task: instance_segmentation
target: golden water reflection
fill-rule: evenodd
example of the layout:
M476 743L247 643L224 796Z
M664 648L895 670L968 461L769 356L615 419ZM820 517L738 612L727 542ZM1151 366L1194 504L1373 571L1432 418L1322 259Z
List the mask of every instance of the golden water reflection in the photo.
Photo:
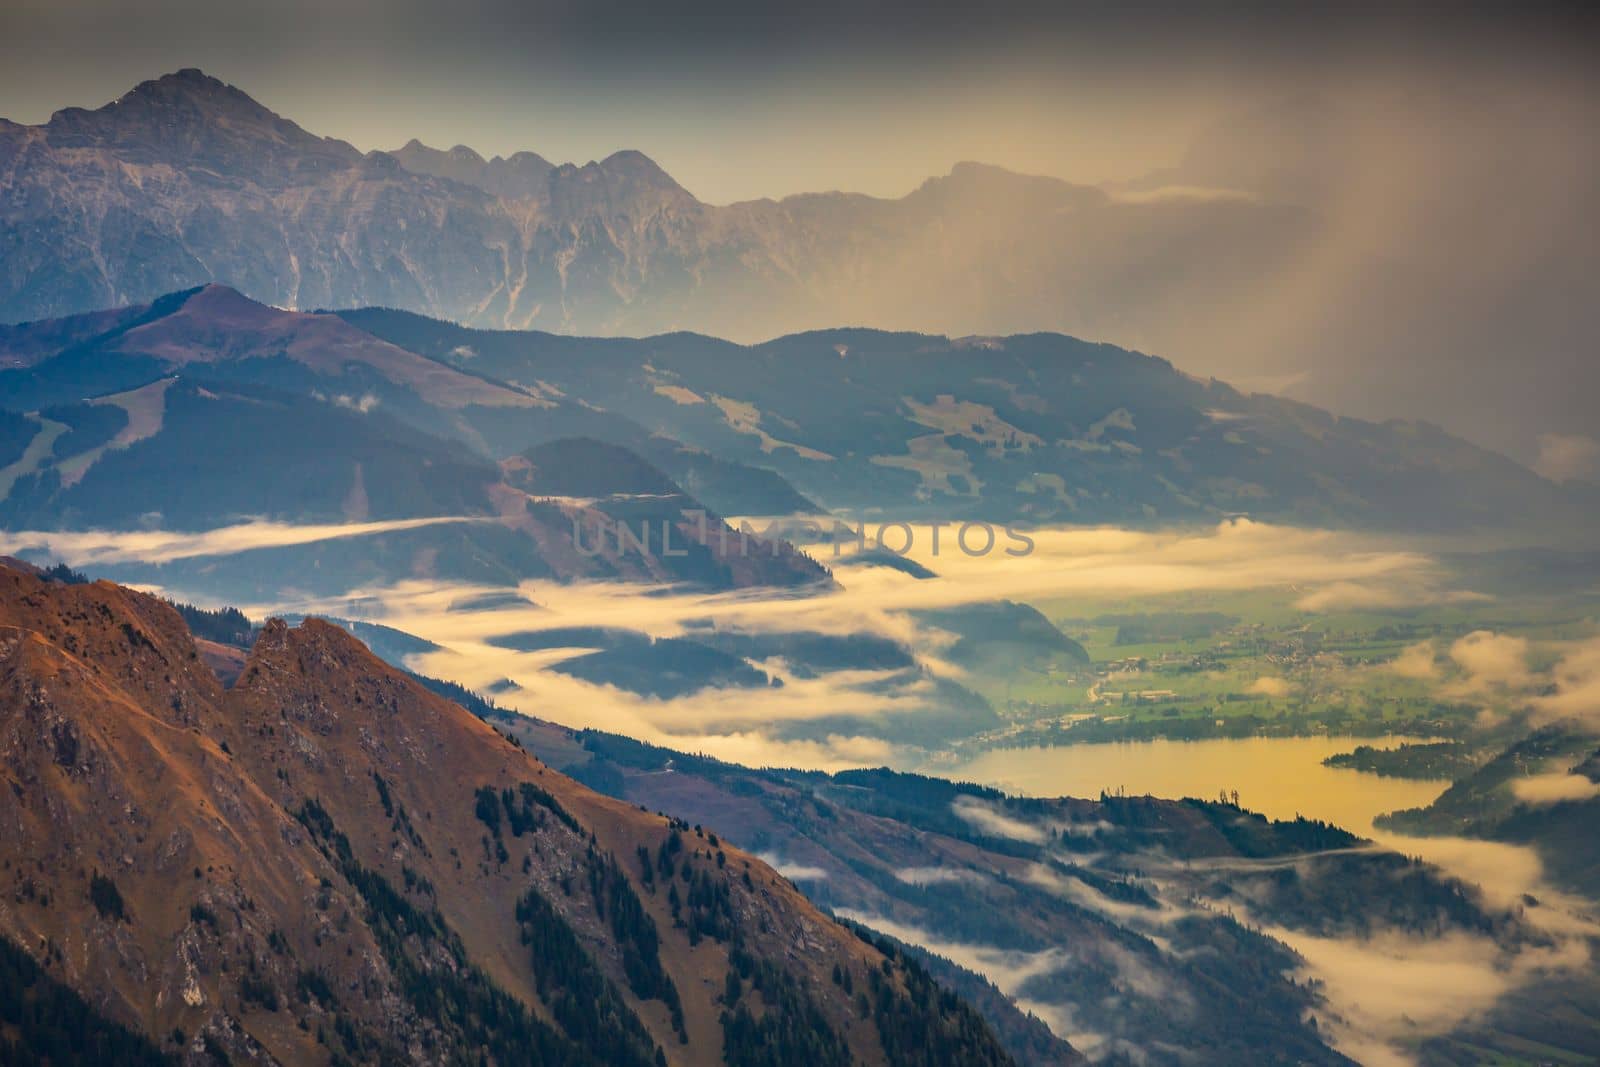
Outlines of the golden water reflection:
M1216 798L1222 790L1238 792L1240 805L1275 819L1289 819L1297 815L1324 820L1364 835L1371 834L1373 817L1393 810L1428 805L1450 784L1446 780L1405 780L1322 766L1324 758L1364 744L1382 748L1393 747L1411 738L1358 739L1345 737L1308 737L1156 741L992 749L966 761L934 763L921 768L927 773L988 785L1024 795L1094 797L1105 791L1176 799L1185 797Z

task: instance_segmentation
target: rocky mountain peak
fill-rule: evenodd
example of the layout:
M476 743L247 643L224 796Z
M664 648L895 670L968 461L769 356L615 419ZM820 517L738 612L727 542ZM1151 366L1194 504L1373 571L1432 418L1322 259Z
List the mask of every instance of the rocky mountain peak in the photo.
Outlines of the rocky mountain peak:
M145 113L161 113L169 120L175 120L187 113L190 117L223 118L261 122L284 121L242 91L196 68L185 69L142 82L121 96L97 109L69 108L54 113L50 126L72 127L92 116L105 120L115 119L125 121Z
M562 214L639 215L654 211L692 208L699 202L650 158L636 150L621 150L597 162L592 161L581 166L566 164L554 169L550 179L552 202Z
M387 153L409 172L448 180L480 189L496 197L512 200L544 200L548 193L547 178L554 166L534 152L522 151L507 157L496 156L489 160L469 146L458 144L448 150L434 149L414 137L400 149Z
M198 68L183 68L177 71L140 83L121 99L151 96L206 98L226 103L227 105L248 108L261 108L258 104L245 93Z
M261 175L349 166L361 160L361 153L342 141L317 137L271 111L243 91L195 68L187 68L141 83L122 96L97 109L69 108L55 113L45 127L53 147L112 149L132 162L171 162L174 158L221 173L260 179Z

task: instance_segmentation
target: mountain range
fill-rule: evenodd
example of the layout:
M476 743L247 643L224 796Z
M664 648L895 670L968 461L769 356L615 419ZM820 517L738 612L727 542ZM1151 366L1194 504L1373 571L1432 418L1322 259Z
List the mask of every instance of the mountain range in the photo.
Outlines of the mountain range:
M0 494L8 528L208 529L259 518L295 523L438 522L389 530L356 543L327 542L256 555L218 589L230 596L246 595L256 578L288 566L309 591L342 592L355 582L411 575L508 584L531 577L688 581L719 589L752 584L797 585L828 580L823 568L791 550L715 555L701 542L721 536L717 514L634 453L590 438L568 438L559 455L549 452L571 428L608 432L672 457L679 450L605 414L543 391L490 381L380 340L331 316L285 312L254 303L223 286L174 294L131 312L12 328L4 341L13 365L0 373L7 405L0 455ZM756 499L775 491L789 507L805 501L772 474L684 455L678 469L710 487L747 483ZM621 521L646 542L638 550L600 534ZM556 482L552 467L582 471L581 493ZM653 492L638 492L645 476Z
M1164 360L1046 332L963 337L842 329L847 322L1049 324L1031 309L1071 302L1117 321L1117 304L1151 268L1223 288L1267 270L1300 223L1284 202L1233 198L1195 206L966 165L897 201L834 193L716 207L699 201L637 151L575 167L525 153L486 160L465 147L367 152L308 132L225 83L191 68L144 83L98 110L65 109L38 127L0 121L0 321L29 320L0 330L0 395L15 414L149 386L153 370L314 393L345 407L371 406L498 461L559 436L590 437L634 450L716 513L746 515L830 511L1069 523L1207 521L1240 514L1283 521L1438 530L1584 526L1596 512L1593 487L1559 487L1421 421L1367 422L1185 376ZM745 346L705 336L769 336L802 327L811 331ZM1226 233L1227 261L1198 258ZM546 332L640 335L615 342ZM294 312L337 307L344 321Z
M466 370L508 381L548 385L676 441L749 466L770 468L827 509L852 515L1045 524L1212 522L1232 516L1327 526L1428 530L1537 528L1548 533L1588 522L1600 498L1588 488L1552 484L1505 457L1417 421L1367 422L1189 375L1164 359L1052 333L963 338L857 329L810 331L747 347L684 332L640 339L576 338L540 332L475 330L388 309L341 311L340 317L379 337Z
M340 593L360 582L419 576L508 584L535 576L799 587L829 581L826 567L775 539L775 551L722 551L719 516L836 516L875 539L877 522L905 520L990 523L998 546L1016 545L997 526L1212 523L1240 516L1275 522L1404 531L1533 530L1557 540L1588 528L1594 494L1548 482L1510 460L1418 422L1369 423L1188 376L1162 359L1054 334L965 339L865 330L815 331L748 347L687 332L640 339L570 337L534 331L482 331L383 308L308 314L265 306L226 286L208 285L140 305L0 328L0 522L10 529L206 530L256 518L292 523L419 522L425 527L378 531L381 538L274 550L211 580L214 595L254 601L286 568L308 579L307 592ZM622 523L633 542L591 536ZM961 536L980 548L987 536L979 526Z
M1127 181L1088 186L964 161L897 198L821 192L719 205L701 201L647 156L626 150L578 166L523 152L487 159L461 144L444 151L413 141L391 151L367 151L310 132L218 79L191 68L141 83L102 108L65 108L35 126L0 120L0 322L47 318L150 300L173 291L220 281L264 303L295 309L388 306L484 328L630 336L689 330L747 342L847 324L963 335L1056 331L1122 343L1250 387L1282 392L1362 416L1428 418L1563 479L1588 477L1568 452L1540 452L1539 434L1586 436L1594 382L1583 360L1583 279L1593 275L1594 247L1585 230L1556 221L1580 206L1594 155L1582 142L1500 116L1504 127L1475 158L1417 141L1408 165L1395 166L1326 100L1290 98L1203 130L1173 167ZM1508 188L1547 199L1529 230L1498 222ZM1513 159L1549 159L1552 150L1573 162L1532 173ZM1526 250L1517 238L1535 231L1550 239Z
M582 165L549 163L531 152L487 160L463 146L439 152L414 141L393 152L367 152L308 132L217 79L190 68L141 84L103 108L61 110L40 126L0 123L0 321L43 318L151 299L171 291L218 280L266 303L299 309L385 305L487 327L636 335L686 328L745 340L845 322L1050 329L1083 317L1113 325L1150 271L1144 250L1158 240L1170 278L1204 278L1203 293L1185 292L1181 300L1203 299L1278 266L1308 225L1303 211L1239 198L1203 205L1123 197L1095 188L965 163L897 201L833 192L717 206L700 202L645 155L628 150ZM1208 254L1225 237L1232 251L1225 263Z

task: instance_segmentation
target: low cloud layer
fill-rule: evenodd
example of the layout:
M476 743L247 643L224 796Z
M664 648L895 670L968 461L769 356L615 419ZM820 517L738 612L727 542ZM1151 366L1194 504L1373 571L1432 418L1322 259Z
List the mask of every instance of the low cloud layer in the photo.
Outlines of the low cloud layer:
M1544 720L1573 719L1600 733L1600 637L1577 645L1564 654L1551 670L1552 691L1536 698L1533 703L1537 715Z
M930 952L989 979L1001 992L1014 998L1021 996L1029 982L1036 978L1063 970L1071 964L1071 955L1065 949L1051 948L1038 951L1016 951L945 939L932 932L876 915L850 909L837 909L838 916L872 928L905 943L918 945ZM1039 1005L1030 1001L1027 1009L1036 1011L1057 1036L1076 1043L1076 1036L1066 1030L1064 1024L1071 1012L1063 1005Z
M1600 784L1582 775L1567 773L1548 773L1513 780L1511 786L1513 793L1520 802L1535 806L1544 806L1567 802L1593 799L1600 796Z
M581 681L548 669L564 652L519 653L493 643L509 633L561 626L613 626L665 637L690 633L707 621L757 632L878 633L924 651L924 666L936 664L940 642L914 620L913 611L1012 598L1151 598L1222 591L1298 590L1303 610L1341 610L1363 601L1361 590L1388 590L1395 601L1441 603L1466 596L1428 554L1365 537L1236 521L1205 529L1158 531L1087 529L1040 531L1031 557L920 556L940 577L921 581L882 567L842 570L839 591L800 599L763 592L706 593L636 585L523 583L513 599L502 590L416 580L319 601L241 605L255 617L283 610L346 615L354 602L371 605L370 617L438 643L442 650L413 658L415 668L480 690L508 678L517 685L497 698L513 708L573 726L590 726L753 765L780 764L828 768L905 763L908 752L877 738L830 732L805 741L780 737L777 728L835 715L875 716L915 708L915 692L880 691L881 672L840 671L813 678L787 677L781 689L706 691L682 699L659 700ZM1529 850L1477 842L1382 840L1484 884L1491 901L1511 906L1526 892L1540 897L1540 920L1563 932L1551 948L1506 958L1494 944L1475 940L1348 942L1287 936L1328 988L1345 1050L1372 1064L1393 1056L1405 1017L1431 1029L1448 1028L1531 975L1582 963L1572 945L1582 922L1543 883L1537 859ZM1413 644L1386 666L1396 674L1482 701L1518 702L1545 718L1586 718L1600 726L1600 638L1550 647L1492 631L1478 631L1455 640ZM0 547L44 547L75 564L178 559L381 532L417 524L299 527L255 523L202 534L7 534ZM1074 1025L1069 1008L1026 1000L1028 980L1071 965L1065 949L1023 954L943 941L934 934L865 915L855 917L985 974L1076 1043L1093 1045L1097 1037ZM1051 828L1029 824L975 798L962 798L954 813L982 832L1029 841L1046 841ZM1124 906L1059 873L1040 868L1031 879L1115 920L1127 921ZM1255 788L1246 783L1244 803L1287 817L1297 810L1291 782ZM1577 793L1569 774L1529 778L1521 787L1525 803L1553 802ZM908 867L899 877L916 885L982 877L977 871ZM1214 795L1220 775L1186 784L1179 766L1159 769L1167 786L1196 795ZM815 865L774 854L764 858L787 877L802 882L827 876ZM1381 805L1368 796L1361 811L1339 820L1362 829ZM1269 675L1253 683L1258 692L1282 693L1290 681ZM1139 917L1156 926L1181 913L1165 909ZM1066 766L1057 762L1049 778L1059 792ZM1200 750L1191 744L1181 754L1189 766ZM486 610L461 610L480 596Z
M413 660L412 667L480 690L509 678L519 687L496 697L504 705L575 727L594 727L755 765L806 765L829 769L899 762L904 753L882 740L806 726L806 740L795 740L795 725L833 716L869 717L911 712L926 706L926 682L884 689L874 672L835 672L807 679L784 674L784 688L759 691L710 689L679 699L659 700L581 681L547 669L567 653L523 653L497 646L496 639L521 631L574 626L619 627L661 637L682 636L705 622L755 632L813 631L841 635L866 632L893 639L914 651L928 676L960 677L940 656L949 637L917 622L914 611L1009 599L1095 597L1158 598L1175 594L1295 588L1305 596L1353 585L1403 591L1409 605L1457 597L1443 569L1426 553L1361 535L1279 527L1237 519L1212 527L1160 531L1084 528L1036 531L1033 555L970 557L946 550L935 558L925 537L912 555L939 575L922 581L883 567L840 570L840 590L801 599L760 590L713 593L615 583L522 583L519 601L501 596L505 590L417 580L382 588L352 590L332 598L241 605L254 617L289 612L348 615L356 603L370 606L367 617L435 642L442 650ZM159 533L11 535L11 544L41 544L73 564L178 558L394 530L398 523L304 528L255 523L196 535ZM458 610L481 594L489 610ZM178 595L198 596L204 590L173 590ZM830 549L814 549L828 563Z
M201 532L151 531L0 531L0 554L43 553L79 568L132 563L160 564L187 559L230 555L260 549L288 547L326 541L383 534L431 526L486 521L471 517L439 517L364 523L299 525L261 520Z
M1420 939L1395 933L1367 939L1338 939L1315 937L1285 929L1269 927L1264 931L1290 945L1306 959L1308 976L1321 980L1332 1013L1322 1016L1337 1048L1369 1067L1413 1067L1418 1061L1405 1049L1419 1036L1445 1033L1484 1014L1505 992L1541 974L1584 971L1591 963L1586 945L1580 939L1569 939L1549 948L1529 948L1510 956L1492 940L1458 933Z
M1387 665L1390 671L1402 677L1417 680L1435 679L1439 673L1436 651L1431 641L1424 641L1407 647Z
M1530 645L1526 638L1481 630L1467 634L1451 644L1448 655L1461 673L1460 680L1453 685L1454 691L1464 696L1513 694L1529 688L1535 680L1528 663Z
M895 876L900 882L921 887L945 884L981 884L988 881L990 877L979 871L967 868L960 868L928 866L906 868L896 871Z
M1443 700L1484 705L1486 721L1498 722L1506 712L1532 711L1536 723L1570 721L1582 729L1600 733L1600 637L1535 643L1521 636L1481 629L1464 635L1441 649L1431 640L1407 647L1384 668L1407 679L1431 683L1434 693Z

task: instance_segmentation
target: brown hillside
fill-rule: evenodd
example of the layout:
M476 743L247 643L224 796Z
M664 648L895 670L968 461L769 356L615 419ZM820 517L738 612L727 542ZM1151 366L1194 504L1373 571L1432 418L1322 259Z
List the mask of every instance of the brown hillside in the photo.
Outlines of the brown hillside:
M232 689L223 689L175 612L161 601L105 583L69 587L0 564L0 744L6 756L0 803L0 933L104 1013L198 1063L214 1049L257 1062L409 1062L722 1063L728 1033L735 1063L751 1041L815 1042L822 1062L1005 1063L990 1034L964 1004L918 991L919 978L820 913L770 868L710 835L599 795L544 766L492 728L386 666L346 632L313 619L297 629L270 622ZM831 979L836 964L883 1007L866 1011ZM723 1022L730 969L744 972L730 1030ZM906 1057L908 1034L942 1058Z

